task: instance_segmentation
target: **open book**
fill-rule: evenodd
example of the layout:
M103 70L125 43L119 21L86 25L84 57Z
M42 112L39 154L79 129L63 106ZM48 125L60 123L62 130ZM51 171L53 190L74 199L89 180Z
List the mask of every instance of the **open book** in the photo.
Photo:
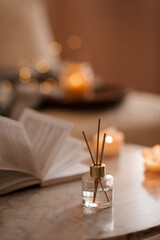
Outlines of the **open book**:
M19 121L12 120L4 117L0 117L0 195L22 188L33 185L38 184L42 186L45 186L58 183L76 179L89 170L86 162L89 158L88 153L84 151L85 143L78 139L68 136L73 124L69 122L42 114L30 109L25 109L20 117Z

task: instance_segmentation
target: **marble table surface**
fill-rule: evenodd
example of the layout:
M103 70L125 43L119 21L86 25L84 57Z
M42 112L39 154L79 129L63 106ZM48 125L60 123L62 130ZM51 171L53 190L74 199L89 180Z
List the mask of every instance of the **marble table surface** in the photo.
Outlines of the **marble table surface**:
M134 145L125 145L122 150L119 158L107 160L107 169L114 177L114 207L109 209L97 210L86 209L82 207L81 200L81 180L45 188L35 187L29 188L22 190L0 197L0 240L15 240L19 239L24 240L63 240L67 239L71 240L100 239L143 239L153 235L160 234L160 176L144 172L143 164L143 160L141 156L142 146Z

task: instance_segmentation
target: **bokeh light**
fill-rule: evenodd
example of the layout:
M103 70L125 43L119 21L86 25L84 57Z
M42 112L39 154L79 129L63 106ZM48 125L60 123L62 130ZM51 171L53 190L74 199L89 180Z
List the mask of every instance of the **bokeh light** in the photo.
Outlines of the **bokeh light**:
M1 91L6 93L11 91L12 89L12 84L9 80L5 80L1 82L0 89Z
M21 82L25 84L29 82L30 82L31 78L31 72L29 68L27 67L22 67L19 72L19 78L20 82Z
M67 41L68 46L72 49L76 49L80 48L80 47L82 43L82 42L81 38L77 35L73 35L69 36L69 37Z
M60 54L62 51L62 45L58 42L53 42L49 44L48 47L48 51L52 56L56 56L60 55Z
M42 94L47 94L51 93L52 90L56 88L57 84L56 80L53 78L47 78L45 81L40 84L39 89Z
M45 73L49 71L49 64L47 60L42 58L38 60L35 65L36 70L40 73Z
M55 78L51 77L50 77L46 79L46 82L50 83L52 85L52 89L56 88L57 86L57 82Z

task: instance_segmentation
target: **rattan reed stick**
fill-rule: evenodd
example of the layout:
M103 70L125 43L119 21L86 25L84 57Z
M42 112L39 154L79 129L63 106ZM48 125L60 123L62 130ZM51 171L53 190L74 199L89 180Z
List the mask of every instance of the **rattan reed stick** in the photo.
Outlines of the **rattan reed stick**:
M102 181L101 183L101 179L99 179L99 182L106 197L108 202L110 201L109 197L103 186Z
M96 165L98 165L99 149L99 140L100 126L100 120L101 122L100 118L98 121L98 125L97 138L97 146L96 159Z
M100 165L102 164L103 156L104 149L105 143L106 133L104 133L102 146L101 153L99 166Z
M92 162L95 166L95 162L90 148L86 137L84 131L82 131L82 133L84 137L86 143L91 157Z

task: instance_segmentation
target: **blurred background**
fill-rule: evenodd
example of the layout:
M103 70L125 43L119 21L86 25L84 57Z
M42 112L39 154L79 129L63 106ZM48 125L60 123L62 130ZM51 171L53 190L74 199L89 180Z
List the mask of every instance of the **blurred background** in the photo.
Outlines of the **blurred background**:
M1 20L0 27L1 32L0 37L0 69L1 73L15 72L14 66L17 70L17 64L24 60L30 63L37 57L42 57L50 61L53 69L56 71L58 66L53 66L55 63L53 58L59 56L63 59L78 61L86 61L90 63L95 71L105 82L112 83L130 83L138 90L160 93L160 70L159 66L160 58L160 2L157 0L137 0L133 1L121 0L122 1L114 0L83 0L79 1L71 0L65 0L61 1L55 0L31 0L25 1L15 0L11 1L7 0L1 0L0 15ZM50 52L48 52L49 44L54 41L59 45L50 45ZM57 48L57 52L53 52L53 47Z
M63 50L61 54L62 58L66 59L67 58L82 61L90 61L94 69L106 82L117 83L127 82L132 84L136 89L146 91L160 93L160 69L159 65L160 59L160 1L156 0L137 0L133 1L121 0L122 1L114 0L83 0L79 1L69 0L64 1L52 0L48 0L49 14L51 25L57 40L62 44ZM74 49L67 45L71 35L78 35L80 43Z
M0 0L0 114L17 119L25 107L30 107L72 121L76 124L75 135L80 136L80 130L89 128L90 137L94 135L93 126L97 118L101 117L104 123L103 127L110 125L120 128L126 133L126 141L149 145L157 143L160 139L160 69L159 65L160 59L160 0L136 0L132 1L124 0L83 0L79 1L73 0ZM122 104L114 107L115 103ZM88 114L89 109L93 111Z

